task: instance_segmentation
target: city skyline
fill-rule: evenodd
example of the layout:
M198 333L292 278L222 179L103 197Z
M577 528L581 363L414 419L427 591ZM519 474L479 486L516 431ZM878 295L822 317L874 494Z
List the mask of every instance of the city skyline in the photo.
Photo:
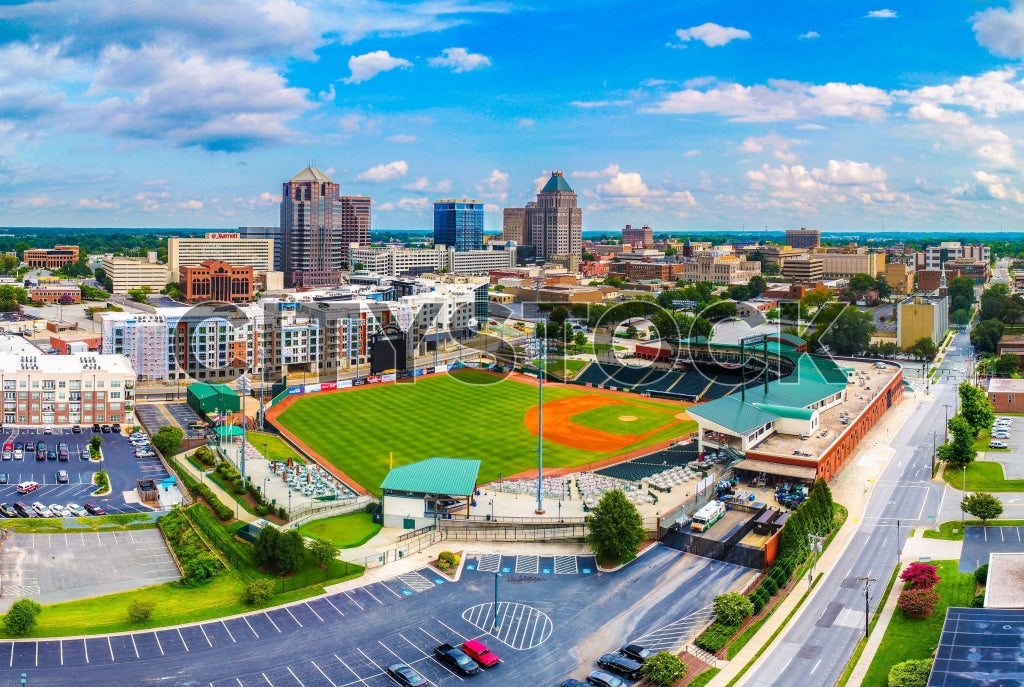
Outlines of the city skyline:
M786 12L751 1L645 8L641 15L619 0L591 3L585 12L557 6L536 8L509 2L344 3L330 7L282 0L165 6L151 1L120 7L59 1L0 7L6 30L0 36L0 180L0 223L17 226L222 227L276 224L282 184L310 163L338 182L341 195L373 198L373 229L431 228L433 200L476 197L485 203L485 230L500 231L503 208L525 206L556 169L563 170L584 212L584 232L650 224L656 232L815 228L824 231L1014 231L1023 228L1024 181L1021 177L1024 33L1024 4L1003 2L951 3L927 8L901 3L787 4Z

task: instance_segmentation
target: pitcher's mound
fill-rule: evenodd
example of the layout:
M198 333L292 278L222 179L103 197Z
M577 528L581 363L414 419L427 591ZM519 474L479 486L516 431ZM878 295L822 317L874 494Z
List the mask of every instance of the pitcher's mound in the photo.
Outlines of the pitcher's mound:
M624 422L630 422L635 421L638 419L636 416L628 415L618 416L618 420Z

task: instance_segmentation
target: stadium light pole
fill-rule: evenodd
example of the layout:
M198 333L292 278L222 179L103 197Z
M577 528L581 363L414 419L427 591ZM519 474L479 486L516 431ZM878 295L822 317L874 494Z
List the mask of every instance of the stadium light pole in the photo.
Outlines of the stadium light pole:
M498 606L498 602L499 582L502 575L498 572L494 572L494 604L493 611L491 632L496 633L499 629L497 620Z
M537 340L539 361L538 372L538 466L537 505L534 514L541 515L545 514L542 501L543 493L542 485L543 481L543 380L544 376L545 352L544 340L538 336L538 329L535 325L535 336ZM536 281L536 299L538 326L540 318L539 291L543 277ZM545 335L547 334L545 327Z

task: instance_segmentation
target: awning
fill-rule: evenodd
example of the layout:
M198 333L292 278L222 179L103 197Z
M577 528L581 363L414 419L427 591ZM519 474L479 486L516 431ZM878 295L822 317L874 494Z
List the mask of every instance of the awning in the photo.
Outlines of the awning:
M816 476L816 468L807 466L800 466L753 459L744 459L734 466L736 469L740 469L806 480L813 481Z

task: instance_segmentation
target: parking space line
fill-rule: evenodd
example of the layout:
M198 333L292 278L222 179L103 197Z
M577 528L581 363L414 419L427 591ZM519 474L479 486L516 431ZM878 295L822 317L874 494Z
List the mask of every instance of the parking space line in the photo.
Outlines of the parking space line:
M205 630L202 624L199 625L199 626L208 644L209 648L213 648L212 642L210 640L208 636L205 632Z
M345 614L336 607L330 599L329 597L324 597L327 602L335 609L340 616L344 617Z
M89 661L88 650L87 641L84 637L83 639L84 653L85 657L85 661L88 665Z
M334 656L348 671L352 673L355 678L364 686L369 687L367 683L363 680L361 676L348 666L337 654L333 654Z
M295 680L299 683L300 687L305 687L301 680L297 677L290 667L286 666L286 668Z
M362 611L365 610L351 595L348 591L344 591L346 592L343 592L349 599L351 601Z
M373 598L374 600L378 602L378 604L383 605L383 602L382 602L375 596L370 592L368 586L364 587L363 586L363 591Z
M130 636L132 640L133 646L137 660L139 657L139 655L135 641L134 634L131 634Z
M282 632L281 631L272 618L269 613L263 613L264 617L269 621L274 628L276 630L280 633Z
M314 614L314 616L323 623L324 621L322 617L311 607L310 607L308 603L303 604Z
M178 634L187 653L188 652L190 651L185 641L181 632L180 627L177 630Z
M400 662L405 662L405 659L404 659L392 650L387 647L382 641L378 640L378 642L381 646L383 648L388 652L395 656Z
M35 667L39 667L38 666L39 641L35 642Z
M108 647L110 652L111 662L113 663L115 660L110 637L109 635L107 636L108 642Z
M328 680L332 687L337 687L336 683L333 682L330 677L328 677L326 673L314 662L316 661L310 660L311 664Z
M157 633L154 630L153 634L157 644L158 648L159 649L162 656L164 655L164 651L162 648L162 644L161 644Z
M397 597L402 599L402 595L399 594L393 590L388 586L386 584L380 583L380 586L387 590Z
M467 637L461 634L461 633L447 625L447 624L440 620L436 621L454 634L461 638L465 641Z
M59 655L60 665L63 665L63 640L59 640Z
M287 612L298 625L300 628L304 628L301 622L292 614L289 608L285 607L286 612Z
M233 643L237 643L232 634L222 619L221 623Z
M357 647L357 651L368 661L372 664L379 670L383 673L384 671L375 661L365 654L362 650Z

